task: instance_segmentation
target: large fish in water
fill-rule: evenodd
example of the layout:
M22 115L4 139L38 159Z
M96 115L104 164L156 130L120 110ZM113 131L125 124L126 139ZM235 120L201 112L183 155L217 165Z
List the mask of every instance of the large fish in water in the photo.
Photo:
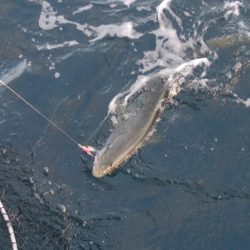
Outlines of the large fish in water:
M116 101L117 104L115 112L116 116L115 121L116 124L114 129L101 150L97 151L94 162L93 171L93 175L96 177L101 177L109 174L117 168L140 148L151 135L155 124L165 103L166 103L169 97L169 93L167 81L167 78L159 75L158 76L148 79L140 89L133 94L128 96L125 94L118 97Z

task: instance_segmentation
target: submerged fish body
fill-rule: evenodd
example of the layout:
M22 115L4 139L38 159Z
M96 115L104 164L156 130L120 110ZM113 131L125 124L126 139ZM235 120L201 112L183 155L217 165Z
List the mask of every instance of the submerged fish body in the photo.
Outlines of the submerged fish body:
M27 67L27 63L26 60L22 60L21 62L15 63L7 62L1 65L0 66L0 78L3 82L7 84L21 76L25 71Z
M119 113L116 126L102 149L97 152L94 163L93 170L93 175L96 177L101 177L110 173L126 160L133 154L135 153L138 148L142 146L152 130L160 113L164 98L167 94L167 88L166 79L158 76L147 81L145 85L133 95L129 99L126 104L118 104ZM123 96L120 101L125 99Z
M245 46L249 46L250 41L250 37L248 34L244 34L233 34L225 36L219 37L214 38L206 41L207 46L211 49L229 49L234 47Z
M0 65L0 80L4 82L6 84L8 84L14 80L20 77L25 71L27 67L27 63L26 60L24 60L18 63L8 62L1 64ZM3 91L5 88L4 89L1 83L0 86L0 96L2 95Z

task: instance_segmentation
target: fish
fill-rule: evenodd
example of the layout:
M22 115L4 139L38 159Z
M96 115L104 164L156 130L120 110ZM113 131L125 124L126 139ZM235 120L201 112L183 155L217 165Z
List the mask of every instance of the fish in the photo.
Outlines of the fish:
M127 160L141 148L153 133L155 125L159 117L161 112L166 104L169 96L168 86L166 77L157 75L157 76L149 78L141 88L128 98L128 95L120 95L117 101L115 123L114 121L115 126L103 147L96 152L92 173L96 178L100 178L111 173L115 170Z
M245 46L249 46L250 38L249 34L245 34L244 33L240 34L233 34L225 36L220 37L216 37L212 39L210 39L205 42L210 49L227 49L235 47Z
M27 68L27 64L26 60L22 60L21 62L13 62L7 61L3 63L0 64L0 80L4 82L6 84L8 84L14 80L18 78L24 73ZM0 96L1 98L4 88L2 88L2 84L0 84Z
M8 62L8 61L1 64L0 65L0 79L7 84L18 78L24 73L27 68L28 65L26 60L25 59L19 62Z

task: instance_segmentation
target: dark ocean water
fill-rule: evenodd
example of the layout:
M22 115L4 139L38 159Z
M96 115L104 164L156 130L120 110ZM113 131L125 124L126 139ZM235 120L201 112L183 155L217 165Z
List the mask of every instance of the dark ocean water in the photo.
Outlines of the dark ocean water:
M211 64L205 67L193 66L191 73L185 74L174 83L180 88L163 113L151 140L114 173L101 179L94 178L91 173L93 160L80 152L76 146L7 90L0 86L0 198L4 204L13 224L19 249L229 249L249 249L250 239L250 111L250 52L250 7L248 1L181 1L177 0L167 1L128 1L86 1L0 0L0 78L81 143L101 148L110 133L111 123L106 118L110 101L117 95L135 83L138 75L149 76L167 68L175 69L181 65L199 58L207 58ZM0 216L0 249L11 249L5 223ZM162 16L164 23L159 23Z

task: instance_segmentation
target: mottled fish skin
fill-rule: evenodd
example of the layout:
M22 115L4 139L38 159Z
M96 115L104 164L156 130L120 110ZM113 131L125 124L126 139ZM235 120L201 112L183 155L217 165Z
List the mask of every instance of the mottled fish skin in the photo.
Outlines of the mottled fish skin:
M211 49L227 49L235 47L243 46L249 46L250 40L250 39L249 35L247 35L243 33L244 34L233 34L221 37L217 37L206 41L207 46Z
M97 152L94 163L93 170L93 175L98 178L109 174L132 155L136 152L136 150L142 146L152 130L160 113L162 102L167 94L167 87L166 80L162 77L158 76L149 80L141 90L129 99L126 107L126 111L124 117L120 119L118 124L107 140L103 148Z

